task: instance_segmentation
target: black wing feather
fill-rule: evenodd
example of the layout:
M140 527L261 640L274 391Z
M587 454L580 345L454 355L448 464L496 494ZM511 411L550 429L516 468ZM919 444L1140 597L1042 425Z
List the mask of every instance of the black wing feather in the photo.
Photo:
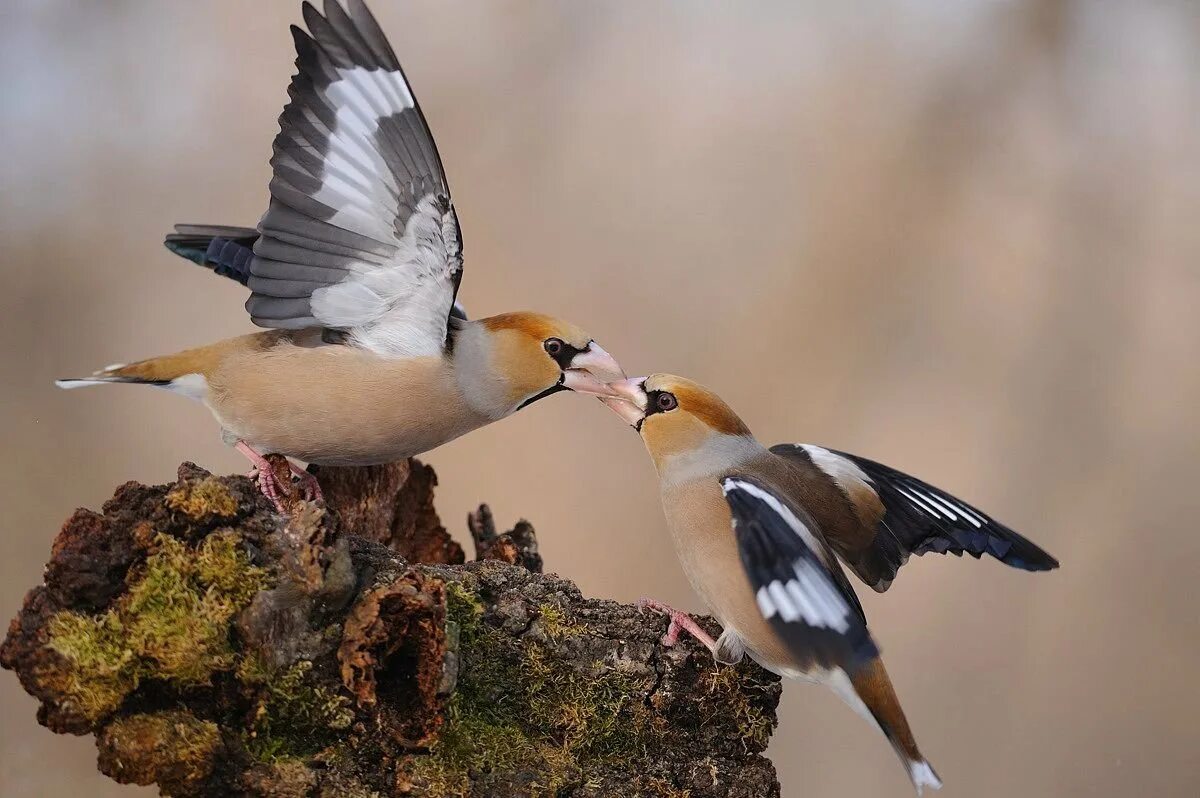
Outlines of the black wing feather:
M870 479L886 510L882 523L886 527L878 538L888 551L889 558L898 568L908 554L951 553L960 556L965 553L978 559L987 554L1012 567L1033 571L1043 571L1058 567L1058 561L1035 544L976 508L944 491L905 473L862 457L830 450L856 464Z
M780 495L753 478L736 475L724 478L722 485L731 513L742 562L758 600L760 610L795 657L799 669L840 667L850 672L878 656L879 651L868 630L862 610L847 581L836 578L839 567L806 515L792 508Z

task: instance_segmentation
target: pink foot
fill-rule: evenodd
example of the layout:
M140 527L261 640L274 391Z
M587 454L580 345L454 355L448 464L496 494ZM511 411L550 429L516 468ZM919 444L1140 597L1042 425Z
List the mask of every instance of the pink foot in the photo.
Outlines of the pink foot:
M324 502L323 492L315 475L289 461L293 473L299 479L299 486L304 498L308 501Z
M670 620L669 628L661 641L664 647L673 647L677 642L681 630L688 632L713 653L716 649L716 642L690 616L663 603L649 598L638 599L637 607L642 610L649 610L667 615Z
M234 448L248 458L254 467L249 475L256 481L259 489L272 503L278 512L285 513L286 509L282 501L283 490L276 477L269 461L243 441L238 441Z

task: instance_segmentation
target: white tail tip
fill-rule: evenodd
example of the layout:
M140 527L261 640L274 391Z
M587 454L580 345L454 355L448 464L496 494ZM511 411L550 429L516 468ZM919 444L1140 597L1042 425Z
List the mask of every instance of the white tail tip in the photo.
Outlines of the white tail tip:
M909 762L909 774L918 795L922 795L925 786L935 790L942 788L942 782L928 762L924 760Z
M81 378L79 379L64 379L56 380L55 384L58 388L68 390L102 384L109 381L107 380L91 378Z

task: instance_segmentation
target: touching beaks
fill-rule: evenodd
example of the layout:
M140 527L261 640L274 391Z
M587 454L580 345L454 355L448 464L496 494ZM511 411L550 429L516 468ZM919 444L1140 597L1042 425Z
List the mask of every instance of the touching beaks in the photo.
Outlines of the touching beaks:
M612 390L613 394L634 405L640 410L646 410L648 400L644 385L646 377L636 377L610 382L608 387Z
M582 369L570 368L565 370L560 384L567 389L578 393L598 396L604 398L609 398L615 396L609 385Z
M609 385L610 380L624 380L625 374L616 360L593 340L581 351L572 358L568 368L564 370L563 386L572 391L604 397L615 396Z
M614 382L607 385L613 395L600 399L604 404L631 426L638 428L645 415L645 410L648 401L643 385L645 377L637 377Z
M569 364L569 369L584 370L605 383L626 379L626 374L617 361L605 350L594 341L590 341L587 346L573 357Z

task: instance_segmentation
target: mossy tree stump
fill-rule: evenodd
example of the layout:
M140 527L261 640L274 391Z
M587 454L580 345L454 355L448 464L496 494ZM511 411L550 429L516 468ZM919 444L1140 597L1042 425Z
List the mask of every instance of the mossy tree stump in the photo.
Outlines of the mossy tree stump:
M463 564L462 550L445 532L432 506L433 470L414 461L370 469L330 469L318 473L330 502L327 509L293 498L288 516L279 516L245 477L217 477L186 463L172 485L124 484L99 513L80 509L69 519L54 544L44 583L30 591L0 650L0 660L41 703L38 720L55 732L96 735L100 770L120 782L157 785L174 796L513 796L701 798L778 796L773 767L761 754L775 725L779 682L755 666L721 667L688 640L669 650L659 644L666 620L611 601L584 599L572 582L541 572L535 537L528 523L499 535L485 506L469 520L480 561Z

